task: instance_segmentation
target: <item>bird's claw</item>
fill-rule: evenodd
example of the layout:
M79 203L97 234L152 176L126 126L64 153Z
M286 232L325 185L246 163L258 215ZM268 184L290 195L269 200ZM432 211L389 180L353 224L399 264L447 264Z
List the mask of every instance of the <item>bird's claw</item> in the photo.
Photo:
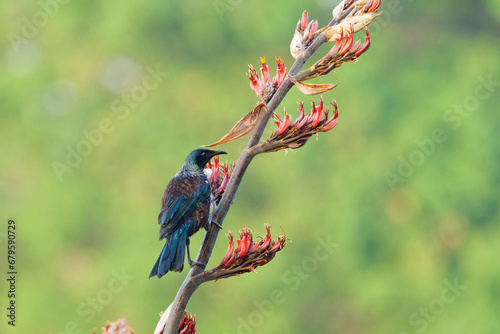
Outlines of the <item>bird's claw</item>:
M213 213L210 213L209 218L209 225L212 224L213 224L219 228L220 229L222 229L222 227L213 216ZM207 226L207 230L208 232L208 227L210 226Z
M213 224L219 228L220 229L222 229L222 226L214 219L212 219L211 224Z
M190 259L188 259L188 264L191 266L189 267L199 266L204 267L207 266L203 263L198 261L194 261Z
M187 251L188 263L191 266L189 267L198 266L205 267L207 266L203 263L198 261L193 261L191 258L190 253L190 249L189 247L190 243L190 239L187 239L186 244Z

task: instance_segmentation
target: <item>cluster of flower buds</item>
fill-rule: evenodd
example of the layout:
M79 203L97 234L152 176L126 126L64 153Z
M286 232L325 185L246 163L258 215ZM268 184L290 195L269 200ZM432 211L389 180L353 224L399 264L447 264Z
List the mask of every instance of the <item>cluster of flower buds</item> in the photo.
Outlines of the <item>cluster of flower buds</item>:
M196 325L195 315L184 312L181 320L179 325L178 334L196 334L195 324ZM164 334L165 324L166 326L167 319L171 311L172 303L166 311L161 313L161 317L159 321L155 330L154 334ZM121 332L119 333L118 332L115 334L122 334ZM125 334L127 333L122 333Z
M376 11L380 6L382 0L343 0L340 4L335 7L332 13L333 17L337 22L343 19L350 17L363 15L364 13L368 13Z
M381 0L344 0L333 10L334 24L330 26L320 29L321 32L326 35L328 42L332 42L337 40L347 32L347 34L353 34L368 26L379 14L378 9L381 3Z
M267 234L258 241L254 241L252 233L249 229L245 227L239 231L239 239L236 240L237 244L235 249L233 236L231 230L227 235L229 239L229 246L225 256L218 266L206 273L212 279L218 279L238 275L247 272L255 272L255 269L259 266L265 265L275 257L276 252L280 251L285 246L286 236L279 236L276 241L272 238L269 225L265 224Z
M195 315L193 314L189 314L185 311L184 313L179 326L178 334L192 334L196 333L195 325L196 325Z
M212 195L212 199L216 205L219 203L226 188L232 173L235 166L235 162L229 163L227 160L224 164L219 162L219 156L214 157L214 162L210 162L206 165L205 170L206 173L211 186Z
M301 80L305 80L327 74L334 69L339 67L346 62L355 62L361 54L367 51L371 44L369 33L368 29L365 28L366 36L364 43L361 45L361 40L357 40L354 44L353 34L352 30L348 30L344 37L344 31L341 30L340 35L335 39L336 43L328 53L310 68L309 74Z
M272 115L276 121L277 130L271 134L271 138L260 144L262 152L274 152L283 149L295 149L304 145L311 136L320 132L325 132L331 130L337 124L338 114L337 105L335 101L331 103L333 107L333 115L329 117L329 110L324 104L321 97L318 106L312 99L312 107L310 115L304 112L304 104L298 100L300 115L292 122L291 114L288 114L285 107L285 115L282 120L276 112Z
M292 57L296 58L313 42L316 33L318 29L318 21L314 20L308 21L308 12L304 11L300 20L298 21L292 41L290 45L290 50Z
M260 79L257 72L253 66L249 64L249 71L247 75L250 81L250 85L260 99L265 101L271 97L284 80L286 76L286 69L284 65L284 60L281 58L276 58L277 64L277 70L276 74L270 82L269 73L269 68L264 57L260 58L262 64L261 71L261 75Z
M126 318L123 318L116 321L117 322L110 323L108 322L105 327L102 328L102 333L105 334L133 334L133 331L127 324ZM92 333L96 334L96 330L94 329Z
M334 69L346 62L355 62L361 54L367 51L370 45L370 39L368 31L366 27L379 15L378 10L382 0L343 0L333 11L333 19L331 23L325 27L317 30L317 21L307 22L307 12L304 12L303 16L296 29L294 37L291 44L291 53L295 58L311 44L317 33L325 36L327 42L336 42L331 50L313 66L303 71L297 80L300 86L304 84L301 81L327 74ZM359 39L355 44L352 35L364 28L367 36L363 45ZM303 27L312 27L310 29L300 30Z

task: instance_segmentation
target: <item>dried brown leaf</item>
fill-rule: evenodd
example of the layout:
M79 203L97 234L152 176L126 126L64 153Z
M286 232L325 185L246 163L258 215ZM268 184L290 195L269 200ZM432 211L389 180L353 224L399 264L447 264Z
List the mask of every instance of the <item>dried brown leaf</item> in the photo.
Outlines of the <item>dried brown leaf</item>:
M290 77L291 82L304 94L309 95L314 95L321 94L330 90L336 87L338 85L336 84L308 84L298 81L292 77Z
M223 137L218 141L212 144L208 145L204 145L203 147L210 147L217 146L222 144L239 138L247 134L252 131L259 117L261 110L267 111L267 107L263 102L253 109L246 115L238 121L234 127Z

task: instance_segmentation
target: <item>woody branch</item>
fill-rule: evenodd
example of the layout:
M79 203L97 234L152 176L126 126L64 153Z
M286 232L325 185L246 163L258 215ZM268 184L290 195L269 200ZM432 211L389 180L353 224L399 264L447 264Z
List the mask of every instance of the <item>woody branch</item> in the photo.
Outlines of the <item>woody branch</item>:
M327 88L313 85L306 85L300 82L310 78L327 74L344 62L353 62L369 47L369 35L366 44L352 43L352 35L365 27L378 15L377 10L380 5L380 0L343 0L333 11L333 19L324 27L318 30L314 29L314 20L308 23L307 15L304 23L304 15L298 24L291 48L292 55L296 58L288 74L270 96L261 96L260 104L253 115L255 119L251 123L251 135L239 157L220 201L213 211L213 217L221 226L234 200L240 183L250 163L257 154L267 152L264 148L267 143L260 143L264 130L274 112L294 85L307 94L311 95L331 89L336 85L323 85ZM192 267L180 288L171 306L165 322L164 333L174 334L178 332L179 326L189 300L200 284L206 281L207 275L203 276L204 271L212 252L219 233L219 228L213 224L205 236L196 260L206 265ZM321 59L313 66L303 70L304 65L325 42L337 42L330 52ZM288 147L271 143L270 150L277 147L281 149ZM249 133L246 127L244 134Z

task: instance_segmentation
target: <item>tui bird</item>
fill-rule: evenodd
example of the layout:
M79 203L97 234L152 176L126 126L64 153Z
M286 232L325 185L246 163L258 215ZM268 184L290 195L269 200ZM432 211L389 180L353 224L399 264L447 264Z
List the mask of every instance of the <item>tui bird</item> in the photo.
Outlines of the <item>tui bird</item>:
M150 274L149 278L156 276L161 277L169 271L181 272L184 264L185 250L187 245L188 260L190 267L197 263L190 259L189 248L189 238L202 227L208 229L211 192L210 184L204 172L204 168L214 155L227 154L223 151L214 151L206 149L196 149L189 154L180 170L169 183L166 188L162 200L162 207L158 217L158 222L160 226L159 239L166 239L163 249Z

